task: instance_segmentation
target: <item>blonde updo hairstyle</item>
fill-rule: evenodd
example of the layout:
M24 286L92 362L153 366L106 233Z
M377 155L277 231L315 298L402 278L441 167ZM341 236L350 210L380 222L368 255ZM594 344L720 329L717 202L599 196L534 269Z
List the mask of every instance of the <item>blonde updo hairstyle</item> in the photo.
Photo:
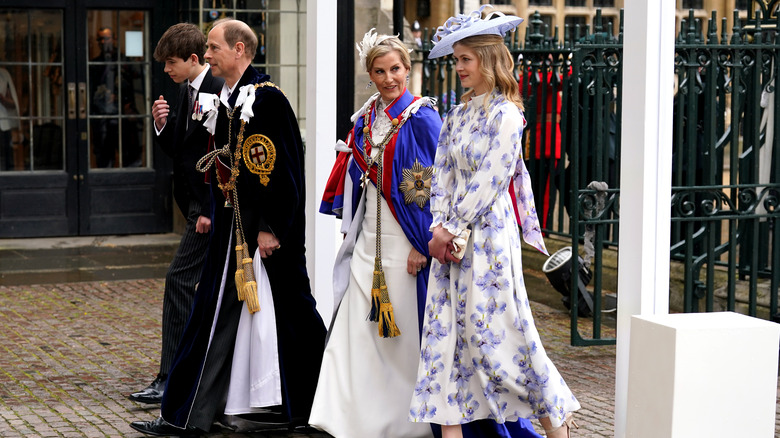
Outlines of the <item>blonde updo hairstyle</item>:
M465 38L453 44L453 46L460 44L474 52L478 59L480 71L487 85L488 90L498 89L506 98L520 109L524 109L518 83L514 75L514 63L511 54L505 45L503 38L497 35L478 35ZM461 97L462 102L467 103L475 93L472 88Z
M394 51L398 52L402 63L407 70L411 70L411 60L407 46L396 36L391 36L380 43L369 49L366 55L366 72L369 72L372 67L374 61L378 58L386 55Z

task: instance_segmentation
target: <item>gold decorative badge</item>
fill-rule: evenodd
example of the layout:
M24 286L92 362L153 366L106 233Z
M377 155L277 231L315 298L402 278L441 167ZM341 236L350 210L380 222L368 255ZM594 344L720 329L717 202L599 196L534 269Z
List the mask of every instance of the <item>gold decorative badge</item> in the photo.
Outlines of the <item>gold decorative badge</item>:
M263 185L267 185L270 180L268 176L273 170L276 158L276 152L275 147L271 140L266 136L259 134L254 134L247 138L243 144L243 157L247 167L251 172L260 175L260 181Z
M432 166L423 167L417 159L411 168L404 168L402 172L403 178L399 188L404 195L405 204L416 203L422 210L430 198L432 174Z

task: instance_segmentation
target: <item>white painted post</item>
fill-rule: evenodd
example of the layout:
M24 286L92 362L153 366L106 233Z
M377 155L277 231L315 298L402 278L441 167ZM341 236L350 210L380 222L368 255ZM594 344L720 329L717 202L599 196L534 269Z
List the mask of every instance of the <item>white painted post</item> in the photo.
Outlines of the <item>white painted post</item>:
M623 94L620 214L617 340L615 412L615 438L626 437L626 417L627 405L630 327L632 315L668 314L669 302L669 259L672 131L675 0L630 0L625 5L623 60Z
M778 344L780 340L780 324L732 312L706 312L632 316L630 367L626 436L633 438L689 438L693 437L722 438L744 437L757 438L775 437L775 420L778 374ZM746 370L739 374L739 384L725 384L724 376L734 375L734 370Z
M318 309L328 325L333 308L332 271L336 250L335 218L328 216L318 213L323 192L335 158L334 145L337 138L335 113L337 73L336 64L336 34L334 30L337 22L336 8L329 2L311 0L307 2L307 34L306 115L306 221L307 268L313 292L318 304Z

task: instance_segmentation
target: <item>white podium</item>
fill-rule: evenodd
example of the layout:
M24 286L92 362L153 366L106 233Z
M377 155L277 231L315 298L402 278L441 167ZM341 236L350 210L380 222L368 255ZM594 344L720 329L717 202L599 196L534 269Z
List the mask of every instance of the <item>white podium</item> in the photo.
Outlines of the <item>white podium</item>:
M780 324L775 323L731 312L672 314L632 317L631 325L626 436L632 438L735 438L739 437L770 438L775 436L775 417L777 398L778 350L780 343Z

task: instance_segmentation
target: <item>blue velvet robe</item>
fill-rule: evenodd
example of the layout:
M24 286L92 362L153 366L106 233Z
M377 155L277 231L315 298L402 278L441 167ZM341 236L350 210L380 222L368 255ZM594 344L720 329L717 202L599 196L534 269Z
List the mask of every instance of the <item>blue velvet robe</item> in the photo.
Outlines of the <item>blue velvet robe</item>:
M274 144L275 162L267 184L242 161L236 182L238 197L230 202L239 205L243 230L251 256L256 252L258 231L272 232L280 242L280 248L263 260L271 285L276 317L283 404L277 408L284 420L306 421L310 411L324 348L325 327L316 309L307 274L305 255L305 200L304 151L296 118L284 94L274 87L260 87L255 90L254 115L245 127L244 142L253 134L263 134ZM226 206L226 194L217 186L217 177L213 168L210 172L212 202L212 239L192 311L169 376L161 407L162 418L177 427L190 425L206 431L224 412L237 328L243 302L238 302L234 279L236 253L229 245L233 232L233 208ZM220 105L214 139L218 149L229 142L234 152L240 127L240 109L236 111L231 130L225 105ZM270 80L269 76L258 72L250 65L239 81L229 102L234 106L242 85L263 83ZM227 157L221 157L216 170L224 182L230 177ZM227 280L221 303L218 296L224 269ZM271 157L271 150L266 150L266 156Z

